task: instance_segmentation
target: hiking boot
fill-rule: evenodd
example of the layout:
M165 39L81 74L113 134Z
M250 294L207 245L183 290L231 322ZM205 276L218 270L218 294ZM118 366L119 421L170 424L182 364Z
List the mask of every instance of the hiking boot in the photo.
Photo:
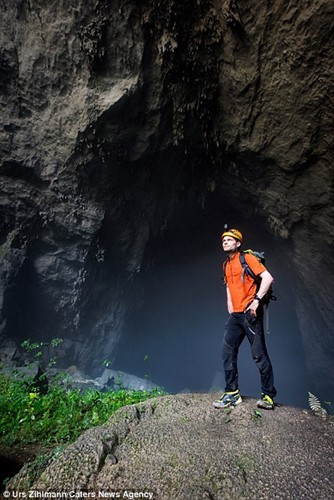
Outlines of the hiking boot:
M235 390L237 391L228 392L224 392L219 400L213 402L213 406L216 408L226 408L235 406L240 403L242 402L242 398L241 398L239 390Z
M261 399L257 401L257 407L269 410L274 409L275 404L273 400L270 396L263 394Z

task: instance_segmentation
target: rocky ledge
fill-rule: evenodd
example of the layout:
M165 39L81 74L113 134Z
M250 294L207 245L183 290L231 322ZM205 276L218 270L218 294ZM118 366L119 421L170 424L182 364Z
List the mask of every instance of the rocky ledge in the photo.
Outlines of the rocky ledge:
M184 394L175 396L166 396L118 410L105 425L87 431L74 443L50 460L44 471L34 477L30 476L32 468L25 467L9 484L10 491L60 492L73 492L96 498L114 494L117 499L141 494L142 498L163 499L239 499L328 499L334 497L334 460L333 417L328 416L318 417L305 410L279 405L272 411L257 411L255 399L245 398L243 404L230 410L217 410L211 405L216 394Z

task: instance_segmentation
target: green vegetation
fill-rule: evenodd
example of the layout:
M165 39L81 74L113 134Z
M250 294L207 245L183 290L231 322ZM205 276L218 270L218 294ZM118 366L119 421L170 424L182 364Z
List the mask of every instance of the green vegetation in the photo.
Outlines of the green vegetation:
M45 355L47 358L47 366L50 367L55 366L57 357L51 355L51 350L60 346L64 339L59 338L55 338L48 342L33 342L29 339L22 342L21 346L27 354L31 361L40 361Z
M162 389L156 388L151 391L137 390L127 390L120 386L117 390L111 390L104 392L94 389L89 389L84 392L79 389L72 388L69 375L64 372L58 375L50 382L44 373L36 379L28 376L20 378L18 371L14 369L11 374L0 373L0 445L7 445L37 443L42 445L55 444L64 444L74 441L82 431L104 423L113 413L121 407L141 402L148 399L166 394ZM33 342L29 339L24 341L20 346L25 350L30 361L35 363L44 358L46 366L50 368L57 362L53 351L64 341L58 337L48 342ZM106 359L103 366L109 366L112 362ZM28 361L27 367L31 366Z
M47 394L40 394L38 390L25 381L0 374L0 444L11 445L17 443L24 443L55 444L72 442L79 436L81 432L91 427L103 424L116 410L123 406L137 403L164 394L163 390L157 389L150 391L138 391L121 389L106 392L90 389L84 392L77 389L70 389L55 385L49 388Z
M308 401L310 409L316 414L326 415L328 412L322 405L320 401L317 396L316 396L310 392L308 392ZM332 402L326 401L323 403L329 406L327 407L330 407Z
M252 415L252 419L257 422L261 419L262 415L260 411L258 409L254 409Z

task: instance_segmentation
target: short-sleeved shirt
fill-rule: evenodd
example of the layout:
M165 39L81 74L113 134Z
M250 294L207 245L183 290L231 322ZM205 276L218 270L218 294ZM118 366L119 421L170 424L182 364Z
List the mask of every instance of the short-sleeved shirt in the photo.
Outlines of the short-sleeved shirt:
M236 252L232 257L227 259L225 269L225 282L228 286L233 304L233 312L244 312L247 307L254 298L256 294L257 286L252 278L245 274L240 259L240 253ZM254 274L258 276L266 270L265 266L253 255L244 253L244 256L247 263Z

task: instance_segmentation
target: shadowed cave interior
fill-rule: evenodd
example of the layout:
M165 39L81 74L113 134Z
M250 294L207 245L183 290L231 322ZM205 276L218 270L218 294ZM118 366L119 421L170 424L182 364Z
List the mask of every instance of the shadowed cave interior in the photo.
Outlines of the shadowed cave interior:
M225 387L221 359L221 345L227 314L225 291L221 281L222 273L221 264L224 258L220 244L220 235L226 222L244 233L244 247L265 251L267 267L275 278L274 290L278 300L270 305L270 334L266 337L269 354L273 364L279 402L305 407L307 403L307 391L312 389L312 383L305 367L303 347L295 307L296 277L288 260L289 241L280 240L268 232L264 220L254 215L255 209L248 200L241 200L242 212L237 210L240 204L238 199L227 199L222 189L207 194L205 203L194 198L179 201L162 235L149 237L139 271L127 288L126 301L126 312L120 338L113 352L98 352L112 361L111 368L149 379L169 392L221 390ZM30 254L20 273L15 287L7 292L4 308L8 328L21 341L30 337L44 341L46 331L49 339L59 336L58 329L62 319L56 309L48 302L34 267L34 261L48 252L44 242L37 240L30 250ZM101 272L93 261L91 285L96 295L95 304L113 302L105 284L115 279L114 270L118 267L113 238L114 225L105 223L103 238L112 249ZM247 338L241 346L239 361L239 381L242 394L257 397L260 393L260 378L251 356ZM93 376L100 376L103 370L102 360L87 349L85 368L73 355L70 348L59 365L65 367L73 364ZM85 322L88 326L98 320L100 309L91 302L84 307ZM134 175L131 190L138 193L138 199L146 194ZM134 206L131 213L125 212L119 224L127 217L135 225ZM167 185L165 191L161 190L161 196L171 196ZM79 330L73 340L83 343ZM109 190L98 180L103 194ZM249 211L245 218L245 205ZM153 190L157 186L145 186Z
M113 368L148 378L171 392L188 391L205 391L225 388L221 360L221 345L224 327L228 317L225 290L221 280L222 274L221 266L224 256L220 246L220 235L225 222L240 229L244 235L244 249L249 248L265 251L267 266L275 278L274 289L277 301L270 304L270 332L266 337L269 353L273 364L278 395L277 401L303 407L307 406L308 377L305 366L302 343L294 305L294 275L281 248L285 243L279 243L265 230L263 221L254 217L246 218L229 207L223 206L218 195L212 195L204 209L191 211L171 223L163 238L154 242L146 252L146 261L151 263L145 270L138 274L134 284L132 302L135 306L127 316L122 336L117 348ZM239 381L242 394L257 397L260 393L260 378L251 356L247 338L241 346L239 361Z

